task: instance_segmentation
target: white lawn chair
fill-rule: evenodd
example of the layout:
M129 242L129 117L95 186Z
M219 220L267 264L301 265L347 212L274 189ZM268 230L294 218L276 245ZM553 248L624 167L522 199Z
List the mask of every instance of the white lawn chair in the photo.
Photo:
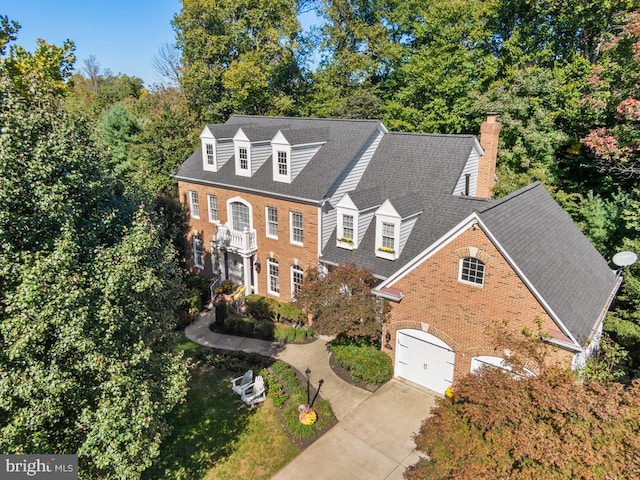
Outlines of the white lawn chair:
M263 376L257 376L254 383L251 384L246 387L241 394L241 398L243 402L250 406L254 405L265 400L266 398L266 390L264 385Z
M241 395L248 386L252 384L253 380L253 370L248 370L243 376L234 378L232 380L232 390L236 393Z

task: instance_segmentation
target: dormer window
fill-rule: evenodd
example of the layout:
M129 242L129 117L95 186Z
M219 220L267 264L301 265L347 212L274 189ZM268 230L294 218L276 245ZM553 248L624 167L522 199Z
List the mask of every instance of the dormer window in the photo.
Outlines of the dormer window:
M278 151L277 154L277 161L278 175L287 176L288 176L288 161L287 152L282 151Z
M382 235L381 249L390 253L395 253L395 225L391 223L382 222L382 228L381 237Z
M207 164L213 166L215 165L214 144L212 143L206 143L205 146L206 158Z
M354 234L354 227L353 229L354 224L353 220L354 220L352 215L343 215L342 220L343 218L342 225L342 240L349 242L349 241L353 242Z
M238 151L239 163L239 169L242 170L248 171L249 167L248 162L248 149L244 147L239 147Z

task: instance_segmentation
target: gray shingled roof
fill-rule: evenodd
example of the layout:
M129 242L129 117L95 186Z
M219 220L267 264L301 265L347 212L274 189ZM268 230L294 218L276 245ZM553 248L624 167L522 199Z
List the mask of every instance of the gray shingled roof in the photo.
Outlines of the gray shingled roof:
M323 253L323 259L332 263L354 263L369 269L379 277L386 278L420 253L474 210L486 206L486 201L464 197L453 197L451 193L476 141L473 135L439 135L388 133L381 141L363 177L354 192L349 194L356 205L365 204L372 207L377 201L380 205L388 198L396 209L400 208L406 215L408 210L416 210L407 214L421 212L399 258L393 261L380 258L375 256L375 222L371 222L357 249L352 251L337 247L334 232Z
M244 125L240 126L247 137L251 142L263 142L272 140L277 133L280 129L279 127L271 125Z
M289 128L285 129L284 128L279 130L291 145L302 145L321 142L325 142L330 138L328 129L324 128L303 128L293 129Z
M507 253L578 341L581 345L589 338L594 321L598 318L616 283L616 272L612 270L604 259L540 183L536 182L494 203L479 212L480 217Z
M220 139L229 139L233 137L237 131L237 127L223 124L210 124L206 126L212 134L213 134L215 138Z
M253 127L273 129L274 136L279 128L294 130L318 130L317 142L326 142L291 184L274 181L272 173L272 157L268 159L252 177L235 176L234 163L231 159L217 172L205 172L202 167L202 152L199 147L178 169L173 176L178 179L191 182L230 187L238 190L257 191L276 197L294 198L311 203L320 203L342 173L361 155L380 129L384 128L378 120L347 120L246 116L238 115L230 118L223 126L237 128L242 126L245 132L254 132ZM311 136L305 134L305 139L310 140Z

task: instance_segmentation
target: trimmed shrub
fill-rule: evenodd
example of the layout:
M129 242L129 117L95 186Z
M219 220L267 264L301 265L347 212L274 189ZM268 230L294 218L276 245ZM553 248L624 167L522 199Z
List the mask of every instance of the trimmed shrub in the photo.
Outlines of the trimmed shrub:
M275 324L275 327L273 333L274 338L288 343L303 343L309 337L313 336L313 332L311 328L303 327L293 327L285 325L279 324Z
M385 353L373 346L332 344L331 348L337 362L341 366L349 371L354 381L360 381L371 384L381 384L391 379L393 375L393 368L391 358Z
M279 307L279 302L274 299L255 294L252 294L245 297L245 303L248 312L258 320L265 320L274 321L277 319Z
M234 313L226 318L224 322L223 328L225 332L233 333L241 335L253 335L256 325L256 321L253 317L249 316L244 316L240 314Z
M281 303L280 306L280 321L287 321L298 324L303 324L307 317L306 313L301 309L294 305L290 303Z

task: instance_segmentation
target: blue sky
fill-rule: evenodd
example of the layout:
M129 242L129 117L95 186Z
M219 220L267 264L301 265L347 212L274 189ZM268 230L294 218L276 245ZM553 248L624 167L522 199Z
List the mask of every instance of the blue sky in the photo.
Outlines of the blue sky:
M76 70L81 69L85 60L94 54L102 70L110 69L113 74L125 74L141 78L147 87L161 80L153 68L153 60L164 43L175 43L175 36L170 20L181 10L182 0L4 0L0 13L18 22L21 26L16 43L31 52L35 50L37 38L42 38L51 44L60 45L67 39L74 40L76 48ZM306 28L316 21L315 14L310 12L300 18Z
M147 86L160 80L152 67L153 58L164 43L174 43L175 37L170 21L181 10L181 0L63 0L5 0L0 8L0 15L7 15L9 19L17 21L21 26L16 43L31 51L35 50L37 38L42 38L48 42L59 45L66 39L74 40L76 47L76 69L81 68L85 59L94 54L102 69L110 69L114 75L120 73L141 78Z

